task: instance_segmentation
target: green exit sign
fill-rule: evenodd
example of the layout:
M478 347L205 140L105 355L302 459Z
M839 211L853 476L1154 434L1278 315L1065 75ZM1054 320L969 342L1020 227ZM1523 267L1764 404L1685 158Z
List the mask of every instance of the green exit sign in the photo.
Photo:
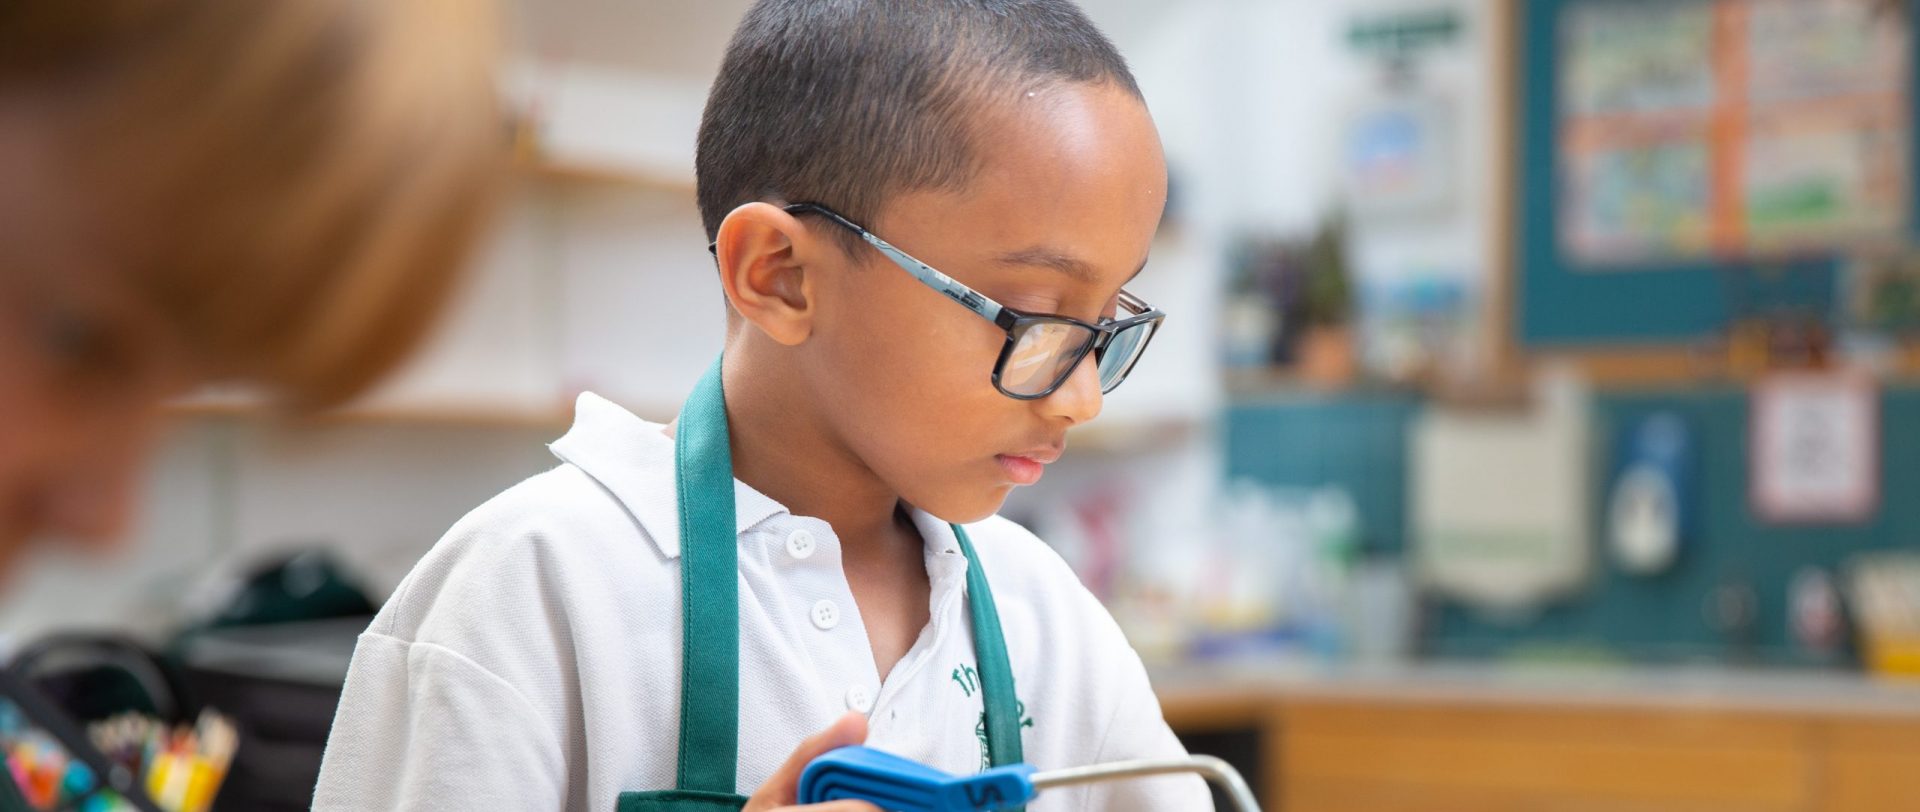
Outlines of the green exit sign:
M1401 56L1457 40L1462 26L1457 10L1442 8L1397 13L1390 15L1356 20L1348 29L1347 42L1355 50L1389 56Z

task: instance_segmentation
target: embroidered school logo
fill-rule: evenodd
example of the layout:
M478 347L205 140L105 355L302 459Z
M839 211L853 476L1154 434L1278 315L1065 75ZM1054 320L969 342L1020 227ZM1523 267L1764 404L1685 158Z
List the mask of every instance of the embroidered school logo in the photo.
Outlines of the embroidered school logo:
M963 663L952 671L951 678L960 688L966 697L971 698L981 690L980 678L976 669ZM987 731L986 715L983 709L976 726L975 733L980 746L982 771L992 767ZM1020 720L1019 728L1034 728L1034 722L1027 714L1024 702L1016 700L1016 713Z
M973 667L963 663L954 669L950 678L959 685L966 697L970 698L979 691L980 685L978 672Z

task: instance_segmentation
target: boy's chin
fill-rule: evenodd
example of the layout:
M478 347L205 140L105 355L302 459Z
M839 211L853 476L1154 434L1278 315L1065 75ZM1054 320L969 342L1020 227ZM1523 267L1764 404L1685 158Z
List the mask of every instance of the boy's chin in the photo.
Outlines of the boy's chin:
M915 507L944 522L963 525L971 524L990 518L998 512L1015 486L1002 484L989 490L977 490L968 493L940 494L924 500L907 500Z

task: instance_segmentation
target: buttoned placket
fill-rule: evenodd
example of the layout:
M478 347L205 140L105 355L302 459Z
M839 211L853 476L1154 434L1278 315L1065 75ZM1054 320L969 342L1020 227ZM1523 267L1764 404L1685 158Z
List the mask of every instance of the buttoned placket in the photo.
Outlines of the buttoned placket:
M919 531L927 541L925 557L930 584L929 624L883 685L875 707L889 709L885 716L872 720L877 729L885 729L899 722L898 715L891 711L901 693L908 690L922 671L945 647L959 620L959 602L963 595L968 563L945 525L930 528L926 522L916 522Z
M773 536L771 554L782 560L776 577L795 577L799 569L832 570L831 575L818 574L832 579L832 594L809 601L802 600L795 608L805 614L804 620L795 626L803 636L821 635L827 640L808 648L855 649L861 654L852 662L836 654L830 661L842 664L837 693L833 698L837 712L850 711L871 715L880 692L877 671L873 665L872 652L858 608L839 564L839 544L830 527L816 519L784 514L769 529Z
M898 721L897 713L883 713L946 644L964 589L967 563L946 527L929 528L926 522L916 522L918 531L927 539L925 557L930 586L929 623L886 680L880 679L864 623L843 572L835 565L836 595L818 599L803 607L808 617L800 627L805 634L852 634L864 656L839 698L845 709L868 715L876 727ZM776 538L773 554L784 560L778 569L787 573L800 566L822 567L839 562L839 542L829 526L812 519L785 514L776 528L768 528Z

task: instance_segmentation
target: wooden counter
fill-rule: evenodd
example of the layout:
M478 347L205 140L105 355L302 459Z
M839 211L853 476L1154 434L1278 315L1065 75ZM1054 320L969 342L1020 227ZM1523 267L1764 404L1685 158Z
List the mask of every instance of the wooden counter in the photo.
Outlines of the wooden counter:
M1258 775L1249 775L1270 812L1894 812L1920 811L1920 688L1840 674L1671 669L1606 671L1512 670L1480 666L1425 666L1381 669L1180 668L1155 673L1169 723L1183 735L1240 730L1260 734Z

